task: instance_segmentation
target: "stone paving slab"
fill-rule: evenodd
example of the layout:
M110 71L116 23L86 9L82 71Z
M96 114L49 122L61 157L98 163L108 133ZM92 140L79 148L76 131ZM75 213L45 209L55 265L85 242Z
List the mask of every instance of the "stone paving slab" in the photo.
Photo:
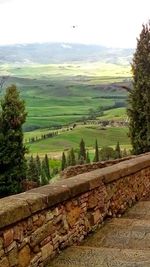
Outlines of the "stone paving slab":
M57 259L48 266L51 267L103 267L150 267L150 251L133 250L127 249L123 249L125 250L110 248L111 249L106 248L102 248L82 247L72 247L67 249L66 250L63 254L62 252Z
M136 204L130 209L125 213L124 217L130 218L145 219L150 220L150 201L141 201Z
M101 229L97 231L82 242L81 246L104 247L123 248L144 249L150 249L150 221L139 220L133 219L114 219L111 221L106 223Z

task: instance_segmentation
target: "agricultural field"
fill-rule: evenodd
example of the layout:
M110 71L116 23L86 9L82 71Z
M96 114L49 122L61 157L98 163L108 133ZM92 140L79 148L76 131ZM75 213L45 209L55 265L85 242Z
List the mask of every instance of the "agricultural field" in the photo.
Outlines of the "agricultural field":
M58 126L64 126L81 120L89 115L89 109L95 110L99 108L109 109L115 107L118 103L124 107L127 96L127 92L119 86L128 83L130 79L130 70L129 66L123 66L119 65L102 63L98 62L88 63L84 63L60 64L39 65L41 64L19 65L4 64L0 66L0 71L2 75L7 75L5 86L14 83L20 88L21 96L25 99L28 114L26 123L24 129L26 131L42 128L54 128Z
M61 156L62 152L63 151L67 151L71 148L73 147L75 149L79 148L79 144L81 140L83 137L86 145L86 147L89 151L93 151L94 150L95 142L96 138L100 147L106 146L110 146L115 147L118 141L121 145L122 150L124 148L130 149L130 143L128 135L128 129L124 127L110 127L102 128L99 126L94 125L90 125L88 126L78 126L74 128L74 129L70 131L60 132L57 136L43 140L38 141L34 143L30 144L27 145L31 154L36 155L37 153L41 155L41 157L45 153L46 153L50 156L55 158L59 158ZM29 137L29 133L25 133L25 138ZM36 131L34 131L34 134L36 134ZM39 131L37 131L38 135Z
M110 120L119 121L123 121L121 120L127 121L127 117L126 108L122 107L121 108L117 108L104 111L104 112L103 116L99 117L100 120Z
M105 146L110 146L114 147L118 140L122 148L130 149L130 143L127 135L128 129L124 127L108 127L104 129L97 125L83 125L91 114L96 113L96 120L108 120L127 121L126 109L127 91L121 88L122 85L130 85L131 75L129 65L119 65L110 63L94 62L76 62L78 63L48 64L43 65L41 64L6 64L0 65L0 71L1 75L6 75L7 78L3 88L0 92L1 97L9 84L16 84L20 91L21 96L25 101L28 114L26 122L24 126L24 139L29 149L29 154L35 155L38 153L42 158L46 153L52 158L60 158L63 150L67 151L72 147L78 149L81 138L84 138L88 150L92 156L96 138L100 147ZM39 139L42 135L46 134L58 130L58 135L51 138L42 139L29 144L28 139L35 138ZM71 131L66 130L75 124L77 126Z

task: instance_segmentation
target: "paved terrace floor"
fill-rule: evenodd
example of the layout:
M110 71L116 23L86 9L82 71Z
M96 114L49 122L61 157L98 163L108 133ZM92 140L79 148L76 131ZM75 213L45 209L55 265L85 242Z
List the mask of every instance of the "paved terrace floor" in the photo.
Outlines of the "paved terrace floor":
M142 201L138 203L127 212L123 217L119 218L115 218L108 221L98 230L90 236L85 239L79 246L73 246L65 250L55 259L47 267L150 267L150 201L146 201Z

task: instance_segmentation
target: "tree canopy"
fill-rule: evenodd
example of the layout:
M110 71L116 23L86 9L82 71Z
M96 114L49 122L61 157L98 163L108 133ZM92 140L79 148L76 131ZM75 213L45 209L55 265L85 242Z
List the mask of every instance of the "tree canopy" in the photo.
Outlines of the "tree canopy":
M129 117L129 132L131 140L131 143L133 147L133 153L138 154L150 151L150 24L145 24L142 28L139 39L137 39L137 46L136 50L134 54L132 65L133 83L133 87L129 94L129 103L127 112Z
M26 172L26 165L25 154L27 150L23 143L23 135L22 126L25 122L27 113L25 111L25 105L24 101L20 99L19 92L14 84L6 89L5 97L1 100L0 123L0 196L5 196L11 194L18 193L21 189L21 181L25 178Z

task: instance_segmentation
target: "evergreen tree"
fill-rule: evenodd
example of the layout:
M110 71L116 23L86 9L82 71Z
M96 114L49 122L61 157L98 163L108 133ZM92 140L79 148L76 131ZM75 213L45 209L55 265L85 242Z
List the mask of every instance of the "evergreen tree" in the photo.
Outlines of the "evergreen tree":
M41 178L41 167L42 169L41 165L41 161L38 154L37 155L35 161L38 174L39 180L40 182Z
M49 183L49 181L46 174L45 161L44 159L42 162L41 175L41 185L45 185Z
M6 89L5 95L1 102L0 121L0 196L5 196L11 194L17 193L21 191L21 182L26 176L26 165L25 154L27 150L23 143L23 134L22 127L26 119L25 105L24 101L20 99L19 92L14 84Z
M133 78L133 88L130 92L129 97L129 104L127 112L129 117L129 130L131 141L133 148L133 153L138 154L150 151L150 24L143 26L139 39L137 41L137 46L136 51L133 58L132 68Z
M86 158L86 162L87 164L91 162L90 161L89 152L87 150Z
M27 174L27 179L34 182L37 182L38 186L40 182L38 170L36 162L33 157L34 156L31 156L28 163Z
M71 160L70 164L71 162L70 166L72 166L76 165L76 162L75 155L73 147L70 151L70 162Z
M83 156L80 156L78 160L78 164L83 165L81 164L85 164L85 160L84 160Z
M82 161L84 163L86 160L86 152L85 143L82 137L80 144L79 157L79 161Z
M62 154L61 168L62 172L67 166L66 157L64 151Z
M100 151L100 156L101 160L107 161L106 160L114 159L115 157L115 152L113 148L111 147L102 147Z
M45 171L47 179L50 180L51 179L50 170L49 161L48 156L46 153L45 156L44 160L45 164L44 163L45 167Z
M99 160L99 152L97 140L96 138L95 147L95 154L93 162L94 160L94 162L98 162Z
M121 158L122 156L121 155L121 151L119 142L118 141L115 149L115 156L116 160L117 158Z
M70 151L68 151L67 156L67 166L71 166L71 156Z
M122 157L127 157L128 155L127 151L124 147L124 150L122 152Z

